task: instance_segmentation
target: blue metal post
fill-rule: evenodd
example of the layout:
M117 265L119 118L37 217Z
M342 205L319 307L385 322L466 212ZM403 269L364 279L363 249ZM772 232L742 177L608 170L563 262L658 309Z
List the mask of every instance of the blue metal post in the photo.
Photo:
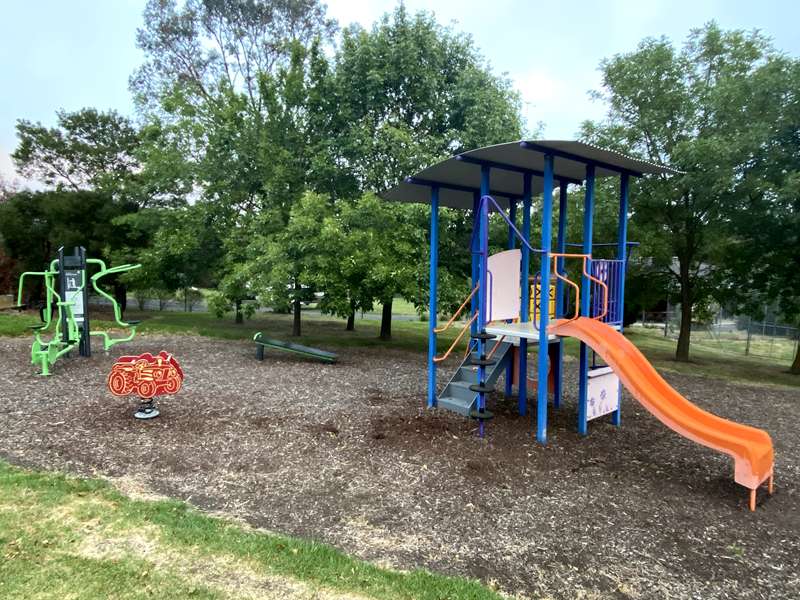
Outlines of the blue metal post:
M561 180L559 191L559 212L557 246L557 252L561 254L566 253L566 231L568 214L567 201L567 183ZM564 343L562 338L558 342L557 360L553 366L554 372L554 408L560 408L563 392L563 351ZM556 283L556 317L562 319L565 315L564 283L559 278ZM560 256L557 260L557 268L560 273L564 271L564 258Z
M593 217L595 182L595 166L590 164L586 168L586 177L584 207L583 234L583 253L588 255L592 253L593 235ZM578 416L578 431L580 435L587 435L588 360L588 348L585 343L581 342L579 360L579 393ZM590 316L590 302L591 282L586 276L582 276L581 285L580 315L584 317ZM590 263L587 268L591 268Z
M513 372L514 368L512 360L509 360L505 372L505 396L508 397L512 395L513 391ZM516 225L516 211L517 205L515 199L509 199L509 220ZM509 225L508 234L508 249L510 250L515 248L515 233L512 227Z
M436 364L434 360L436 353L436 335L435 330L437 323L437 299L438 239L439 197L439 186L432 186L431 191L430 252L429 294L429 340L428 363L428 397L427 404L430 409L436 406Z
M478 241L480 250L479 259L479 302L478 331L484 333L487 322L487 312L489 295L488 282L488 217L489 203L483 200L483 196L489 195L490 185L490 167L483 165L481 169L481 198L479 215L480 223ZM479 339L477 355L483 360L487 356L485 339ZM486 406L486 392L480 391L478 397L478 412L482 413ZM478 370L478 383L484 385L486 381L486 367L480 363ZM479 433L482 438L484 434L484 420L479 418Z
M618 292L617 303L619 316L621 321L624 322L624 299L625 281L627 269L627 230L629 187L629 175L624 173L620 177L620 202L619 207L618 230L617 258L622 261L619 272ZM620 385L619 396L619 407L612 415L612 424L619 426L621 423L621 413L622 385Z
M547 434L548 387L547 383L548 361L548 337L549 314L546 297L549 290L550 278L550 254L552 231L552 200L554 169L554 158L552 154L544 154L544 165L541 246L543 252L541 256L540 287L539 301L540 305L539 316L539 333L537 397L537 440L543 444L547 442Z
M479 258L477 253L479 249L479 237L477 234L480 222L480 215L479 213L481 192L475 192L473 195L473 245L470 249L471 253L471 284L473 289L479 278ZM478 295L476 294L471 298L470 312L470 316L475 314L478 309ZM473 321L471 328L471 333L474 334L478 331L478 326L477 321Z
M522 291L520 320L524 323L529 322L530 285L529 281L530 271L530 251L528 247L530 243L531 227L532 180L531 173L525 173L523 181L524 185L523 200L523 212L522 233L527 244L521 244L522 253L521 276L521 283ZM518 400L518 410L520 415L525 415L527 411L527 365L528 343L527 338L521 338L519 349L519 377Z

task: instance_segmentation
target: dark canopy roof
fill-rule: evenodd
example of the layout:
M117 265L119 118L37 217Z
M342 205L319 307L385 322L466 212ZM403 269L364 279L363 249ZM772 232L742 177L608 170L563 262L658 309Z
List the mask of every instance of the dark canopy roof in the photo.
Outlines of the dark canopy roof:
M430 203L430 184L440 185L440 205L454 208L471 209L473 205L473 194L480 189L481 164L492 166L490 192L500 204L507 206L509 198L521 198L523 194L523 173L532 172L532 191L534 195L541 192L545 153L551 153L555 156L554 165L555 187L561 181L579 184L584 180L587 164L591 163L596 165L596 177L616 176L623 173L638 177L644 174L680 173L669 167L652 163L579 141L547 140L510 142L481 148L460 154L426 168L382 194L383 198L393 201Z

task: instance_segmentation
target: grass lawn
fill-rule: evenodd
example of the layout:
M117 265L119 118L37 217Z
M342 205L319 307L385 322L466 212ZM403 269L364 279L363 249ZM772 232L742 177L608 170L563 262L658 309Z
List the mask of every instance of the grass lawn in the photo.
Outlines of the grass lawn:
M0 596L6 600L48 598L116 599L161 598L317 598L500 599L498 594L474 581L436 575L426 571L396 572L353 559L328 546L256 531L227 520L207 516L178 501L133 500L122 495L103 482L28 471L0 462Z
M676 341L665 338L660 331L635 327L627 329L625 334L647 357L658 369L694 375L702 375L724 379L751 383L796 386L800 386L800 376L789 374L790 359L782 363L769 358L732 353L721 349L699 344L692 344L690 351L691 362L686 363L674 361Z
M348 347L386 347L421 352L425 352L427 347L428 326L426 322L414 321L392 321L393 339L388 343L377 339L381 322L369 319L357 319L355 331L346 332L344 320L305 314L302 318L303 336L291 339L292 319L290 315L262 313L237 326L231 318L218 319L209 313L162 312L129 310L125 315L131 319L142 319L139 332L191 333L218 338L236 340L249 340L259 330L267 336L325 348ZM753 383L800 386L800 377L787 373L789 362L780 363L760 356L745 356L698 344L693 345L691 351L692 362L681 363L674 360L675 342L664 337L659 331L635 327L627 329L626 334L659 370L706 376ZM39 322L37 314L0 313L0 335L30 335L27 326ZM459 331L455 326L438 337L438 352L445 351ZM578 341L568 338L566 345L567 355L577 356ZM95 318L91 325L97 329L113 327L111 321ZM465 341L459 342L458 351L462 353Z

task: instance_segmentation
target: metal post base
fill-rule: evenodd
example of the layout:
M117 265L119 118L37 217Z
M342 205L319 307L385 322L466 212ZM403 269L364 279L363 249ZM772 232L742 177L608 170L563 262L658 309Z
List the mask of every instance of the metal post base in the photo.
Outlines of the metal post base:
M146 420L155 418L159 416L160 412L155 406L153 400L151 400L146 402L142 402L138 409L134 414L134 418L142 420Z

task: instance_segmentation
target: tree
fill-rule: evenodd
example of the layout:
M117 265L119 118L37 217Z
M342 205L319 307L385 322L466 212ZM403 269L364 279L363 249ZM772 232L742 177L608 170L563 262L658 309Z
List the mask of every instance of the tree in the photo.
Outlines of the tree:
M312 193L306 193L291 208L288 221L284 227L276 229L275 224L281 221L268 212L261 213L253 230L254 234L249 247L248 273L255 289L259 290L264 303L273 307L290 306L293 313L293 336L301 336L301 313L302 303L313 298L313 289L308 285L314 281L313 271L316 258L314 251L318 247L322 225L332 212L326 199Z
M178 210L164 211L161 215L163 220L158 230L154 233L151 244L139 253L136 260L142 264L142 273L135 276L141 279L143 285L165 289L171 292L180 291L188 305L190 288L207 286L211 281L221 257L221 244L215 228L211 225L209 216L202 206L193 206Z
M734 242L729 245L725 258L727 286L725 295L732 299L738 308L758 318L766 318L761 309L766 305L775 307L785 321L800 326L800 237L800 93L800 61L774 61L771 71L763 71L759 87L773 91L777 95L770 102L769 114L773 116L766 124L765 141L753 154L750 163L737 179L735 191L742 199L733 221ZM800 375L800 351L797 351L789 372ZM780 107L777 113L770 108L774 103Z
M133 204L116 202L106 195L97 192L56 190L43 192L21 191L0 205L0 235L7 257L14 260L16 268L20 271L41 271L54 258L59 247L63 246L67 249L77 246L84 246L92 258L110 259L110 249L128 242L126 227L116 224L116 219L137 210ZM40 289L32 295L38 297Z
M357 26L346 29L330 77L318 77L327 100L335 103L335 111L328 107L331 163L345 165L359 192L382 192L403 177L456 152L520 137L523 129L519 99L507 79L494 75L481 57L470 38L438 24L430 13L421 12L411 16L402 4L393 13L385 15L369 32ZM428 208L380 204L377 199L366 196L340 210L344 230L353 232L345 239L356 240L360 229L372 230L369 277L361 280L383 307L381 337L387 340L391 335L391 302L397 294L412 300L421 312L427 305L427 232L431 212ZM469 274L468 240L472 221L466 212L442 210L440 277L444 282L461 280ZM450 306L453 295L466 294L466 286L452 283L440 287L440 307ZM353 265L352 280L357 281L363 266ZM356 299L352 285L344 287L352 299Z
M338 110L332 132L343 159L349 165L364 191L383 191L402 178L438 160L462 151L519 137L523 130L519 97L507 79L494 75L479 54L470 38L439 25L430 13L420 12L412 16L401 3L392 14L387 14L369 32L357 26L344 30L341 48L336 56L334 93Z
M653 256L653 265L676 282L681 308L681 324L675 359L688 360L693 307L709 298L720 286L722 258L730 241L730 220L742 197L736 191L736 181L748 168L753 155L767 140L769 125L780 106L775 94L779 79L764 76L786 61L770 47L769 40L757 32L723 31L714 22L692 31L682 50L676 50L666 38L644 40L634 52L618 55L602 62L603 88L597 95L608 103L608 113L604 122L583 124L584 139L639 155L653 162L666 163L686 172L682 175L647 178L633 186L632 222L664 252ZM678 270L670 269L675 256Z
M175 0L149 0L144 11L144 24L137 32L137 45L145 53L146 61L131 78L130 84L140 108L146 112L160 112L162 102L179 95L182 103L193 106L224 100L219 90L242 92L251 108L260 113L263 107L259 79L262 74L272 74L289 62L293 42L308 47L315 38L329 38L336 30L335 22L326 18L324 5L317 0L187 0L180 8Z
M358 206L362 203L342 201L333 209L322 208L327 214L323 221L318 237L314 240L313 255L310 269L315 286L323 292L319 305L322 312L347 319L346 330L351 331L355 328L355 312L372 310L374 300L374 286L369 277L375 265L376 230L358 217L369 217ZM321 197L318 202L327 203Z
M38 179L48 185L62 185L73 190L92 189L108 193L116 192L127 178L140 166L134 154L139 144L138 132L129 120L114 111L101 112L93 108L85 108L75 112L57 111L58 126L51 128L22 119L17 122L17 132L20 142L12 157L20 173L30 179Z

